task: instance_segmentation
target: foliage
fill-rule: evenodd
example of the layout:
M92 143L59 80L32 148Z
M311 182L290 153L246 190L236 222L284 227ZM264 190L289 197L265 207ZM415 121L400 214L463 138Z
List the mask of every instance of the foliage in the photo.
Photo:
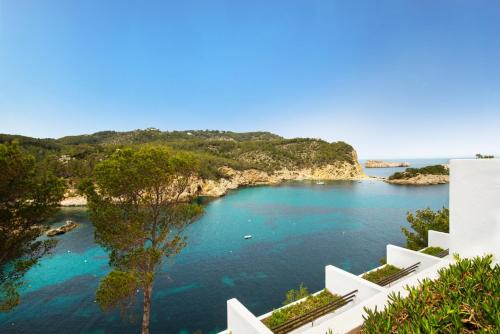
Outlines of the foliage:
M478 154L475 155L477 159L493 159L494 157L494 155L483 155L478 153Z
M0 282L0 312L12 310L20 301L17 289L22 283L23 275L46 253L54 246L54 241L42 241L37 239L42 233L41 224L57 210L58 204L63 197L65 185L63 181L42 169L37 165L33 156L23 153L15 143L0 144Z
M440 253L444 251L444 249L440 247L427 247L421 251L422 253L430 255L435 256Z
M167 146L179 151L189 152L197 157L200 162L200 175L205 178L215 179L220 177L219 168L225 166L240 170L253 168L269 172L284 168L303 168L329 164L337 161L354 163L356 158L352 147L344 142L328 143L322 140L305 138L285 139L279 136L266 132L259 132L237 133L226 131L180 131L164 132L151 128L126 132L107 131L95 133L91 135L71 136L55 139L38 139L22 136L0 135L0 143L14 139L18 140L21 147L41 160L58 176L69 179L71 184L78 184L83 178L91 176L93 170L99 161L106 159L111 156L117 148L134 147L141 147L145 145Z
M110 158L97 164L92 178L82 182L80 189L87 195L90 218L94 225L96 242L103 246L109 253L111 265L114 269L109 275L102 279L97 292L97 300L104 311L116 307L126 308L131 305L136 288L141 290L144 298L143 333L148 333L151 297L155 275L164 257L175 256L186 244L186 237L182 235L183 228L201 213L201 206L187 202L189 198L183 196L189 185L189 179L194 176L199 168L199 163L192 155L180 152L176 152L164 147L143 147L139 150L127 149L117 150ZM116 291L120 284L124 286Z
M297 303L277 310L273 312L271 316L263 320L263 323L270 328L278 326L293 318L297 317L320 307L326 305L335 301L341 298L340 296L331 293L326 289L315 295L310 295L303 301Z
M414 215L413 213L407 213L407 220L412 228L413 232L403 227L401 232L407 237L406 247L413 250L419 250L428 246L428 231L431 230L449 233L449 209L444 207L436 212L435 212L428 208L421 210L417 210Z
M392 265L387 264L381 268L370 272L363 275L363 278L370 281L375 283L379 281L384 278L396 273L401 270L401 269Z
M408 168L403 172L397 172L387 178L390 180L401 179L407 179L412 178L418 175L449 175L449 169L443 165L431 165L433 166L428 166L420 168Z
M287 292L286 295L285 302L284 300L283 305L286 305L294 302L304 298L310 295L309 291L308 291L307 287L305 287L303 283L301 283L298 290L292 289Z
M389 297L389 305L382 311L365 309L366 314L363 331L365 333L498 333L500 325L500 266L492 263L492 255L481 258L477 257L473 259L458 259L456 263L440 270L438 279L434 281L424 279L418 287L407 287L409 295L404 298L393 293Z

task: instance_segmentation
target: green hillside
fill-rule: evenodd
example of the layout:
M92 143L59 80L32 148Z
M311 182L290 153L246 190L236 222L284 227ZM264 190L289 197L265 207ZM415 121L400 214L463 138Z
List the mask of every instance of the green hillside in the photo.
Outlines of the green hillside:
M71 179L85 177L98 161L106 157L115 150L126 146L133 147L144 145L167 145L174 149L192 152L199 156L202 162L204 177L211 178L217 177L219 167L227 166L240 170L253 168L270 172L282 168L294 169L308 167L325 165L337 161L345 161L351 163L356 163L356 157L353 147L343 142L329 143L323 140L306 138L285 139L277 135L267 132L255 132L239 133L226 131L208 130L196 130L164 132L153 128L125 132L105 131L87 135L68 136L57 139L38 139L24 136L0 134L0 143L10 141L17 141L22 148L44 162L59 175Z

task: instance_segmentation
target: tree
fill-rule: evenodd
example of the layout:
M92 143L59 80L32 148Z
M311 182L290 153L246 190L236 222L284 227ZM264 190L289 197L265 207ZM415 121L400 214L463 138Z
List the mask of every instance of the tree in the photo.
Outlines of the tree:
M413 213L407 213L407 220L410 224L413 232L403 227L402 230L407 239L407 243L406 247L410 249L418 250L428 246L428 230L433 230L443 232L449 232L449 209L444 207L436 212L428 208L421 210L417 210L414 215Z
M43 231L41 224L57 211L58 205L64 194L65 184L63 180L40 168L33 156L21 152L17 144L13 143L0 144L0 283L0 312L9 311L19 304L20 300L18 289L22 284L24 275L33 265L55 245L55 241L51 240L41 241L37 239Z
M82 183L80 189L87 195L90 218L95 227L95 240L109 252L112 271L102 279L96 293L98 303L104 311L116 308L126 312L136 299L136 291L141 290L143 297L143 311L142 334L149 333L151 301L155 276L164 258L174 256L186 245L186 238L182 236L182 229L201 213L201 206L189 203L187 194L190 178L197 172L199 164L192 156L186 153L177 153L167 148L155 147L145 147L135 151L131 149L118 150L108 159L103 161L97 165L92 179Z

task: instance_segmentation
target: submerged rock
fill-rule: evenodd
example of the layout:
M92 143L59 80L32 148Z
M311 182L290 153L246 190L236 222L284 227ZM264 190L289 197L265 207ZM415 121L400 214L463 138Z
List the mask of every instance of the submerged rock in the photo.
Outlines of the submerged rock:
M46 232L46 235L50 237L57 236L55 235L60 235L72 230L78 226L78 224L73 221L69 220L64 224L64 225L58 228L50 229Z

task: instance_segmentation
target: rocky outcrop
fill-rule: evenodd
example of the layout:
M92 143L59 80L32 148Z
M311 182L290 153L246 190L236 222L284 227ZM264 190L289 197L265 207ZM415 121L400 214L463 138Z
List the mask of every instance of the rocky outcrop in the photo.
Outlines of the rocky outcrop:
M409 167L410 165L409 163L405 162L388 162L377 160L367 160L365 163L365 167L368 168L381 168L400 167Z
M267 185L278 184L282 182L296 180L357 180L367 178L362 169L356 158L354 163L344 162L336 162L322 166L292 170L284 168L270 173L263 171L254 169L242 170L237 170L227 167L221 167L219 170L223 177L216 180L209 179L193 178L187 191L184 196L191 196L195 195L213 197L219 197L224 195L230 190L243 186ZM87 201L83 196L73 196L65 199L61 202L61 206L73 206L86 205Z
M449 182L449 176L447 175L419 174L415 176L410 178L396 179L391 180L386 178L385 182L392 184L403 185L428 185L445 184Z
M50 229L46 232L46 235L50 237L63 234L72 230L78 226L78 224L73 221L69 220L62 226L58 228Z

